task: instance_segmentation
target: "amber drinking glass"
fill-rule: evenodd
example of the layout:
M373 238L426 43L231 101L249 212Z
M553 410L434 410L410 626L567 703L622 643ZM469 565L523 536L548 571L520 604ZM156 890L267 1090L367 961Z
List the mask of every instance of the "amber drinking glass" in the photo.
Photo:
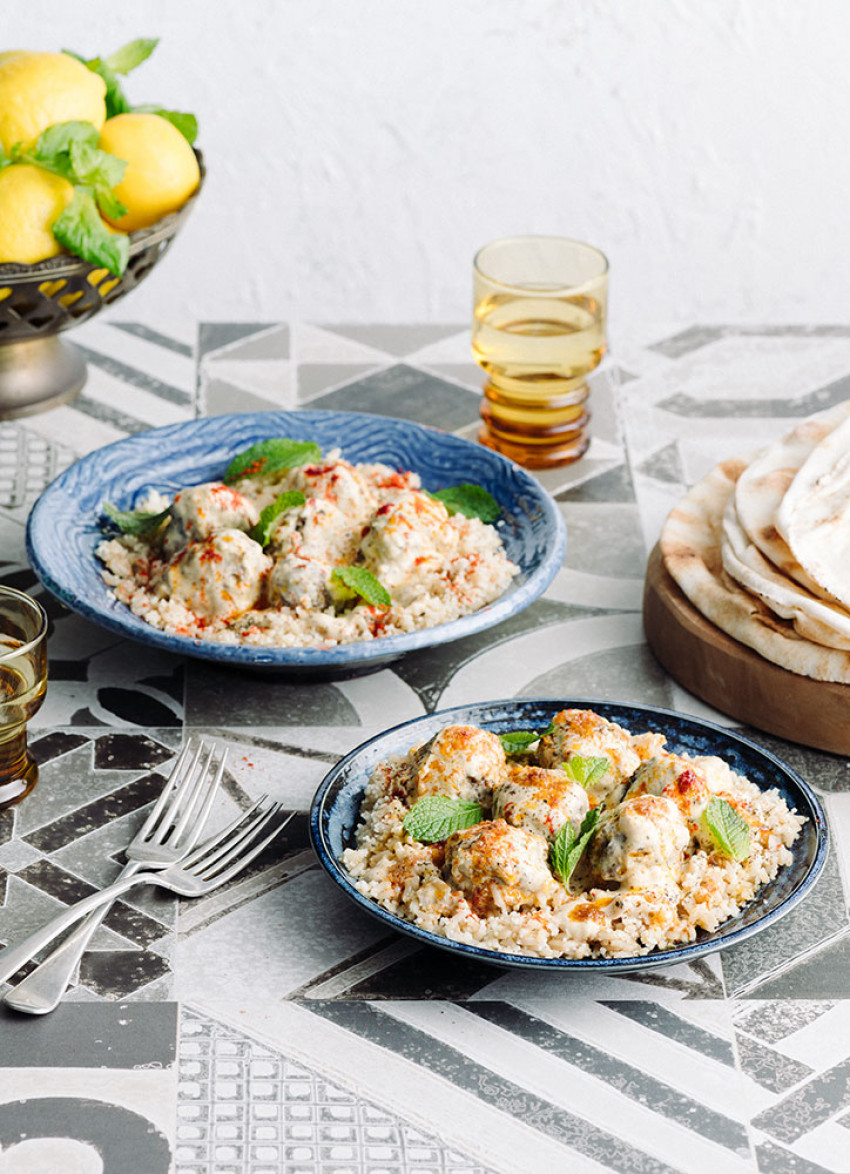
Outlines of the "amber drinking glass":
M19 802L34 788L38 777L38 769L27 748L27 723L40 708L46 691L47 673L46 638L47 618L41 606L27 595L12 588L0 586L0 810Z
M597 367L606 349L608 261L600 251L584 243L559 237L529 236L496 241L482 248L474 259L474 310L472 345L474 358L488 375L480 413L484 423L478 440L529 468L544 468L567 464L581 457L589 443L588 375Z

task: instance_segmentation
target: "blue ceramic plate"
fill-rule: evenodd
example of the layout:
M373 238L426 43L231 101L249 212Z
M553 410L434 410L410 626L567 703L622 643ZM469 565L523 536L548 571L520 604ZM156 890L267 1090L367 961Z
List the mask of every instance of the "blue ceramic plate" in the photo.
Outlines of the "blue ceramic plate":
M31 512L27 532L28 557L44 586L74 611L122 635L177 653L228 664L304 673L360 672L375 669L405 653L477 633L521 611L542 594L560 568L566 547L565 527L557 506L536 480L515 464L476 443L410 422L366 414L303 410L214 416L141 433L98 450L76 462L44 491ZM108 595L93 551L102 535L99 525L103 500L128 510L151 487L170 495L186 486L220 478L231 458L257 441L275 435L315 441L325 452L337 446L351 462L382 462L418 472L427 490L469 481L484 486L497 500L503 512L496 526L509 556L522 570L502 597L471 615L424 630L326 649L251 647L208 643L157 631Z
M825 863L828 847L826 823L821 805L811 788L782 761L745 738L716 725L663 709L589 700L543 699L493 702L455 708L410 721L373 738L346 756L326 777L315 796L310 817L311 839L321 865L349 898L390 927L454 954L509 967L549 970L624 972L686 962L732 945L768 927L793 908L813 886ZM389 912L359 893L341 863L342 849L351 846L364 787L374 766L389 755L406 753L413 744L426 740L448 723L470 724L500 732L515 729L544 729L555 713L565 708L590 708L637 734L650 729L666 734L670 751L717 755L761 788L776 787L789 805L808 819L794 845L793 860L751 902L713 934L702 933L696 942L640 956L574 960L541 958L502 953L451 941L422 929Z

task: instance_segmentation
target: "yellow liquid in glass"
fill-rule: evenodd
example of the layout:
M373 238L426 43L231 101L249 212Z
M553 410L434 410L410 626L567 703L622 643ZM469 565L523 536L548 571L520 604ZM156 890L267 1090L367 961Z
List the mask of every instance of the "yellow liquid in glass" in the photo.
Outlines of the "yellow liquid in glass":
M589 296L556 297L495 294L482 299L475 309L472 344L475 359L490 376L480 414L486 423L480 440L524 464L541 467L565 463L580 456L588 442L585 432L589 417L585 405L588 395L586 376L598 365L606 349L604 303Z

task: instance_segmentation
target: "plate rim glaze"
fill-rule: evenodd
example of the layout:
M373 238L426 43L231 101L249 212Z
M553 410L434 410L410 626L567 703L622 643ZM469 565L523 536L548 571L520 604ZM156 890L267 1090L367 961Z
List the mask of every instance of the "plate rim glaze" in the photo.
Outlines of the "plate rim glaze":
M43 490L29 514L26 530L26 548L29 562L43 586L68 607L85 618L124 637L176 654L226 665L287 671L371 670L408 653L474 635L519 613L543 594L562 566L567 541L565 521L554 499L532 475L507 458L468 439L418 422L368 413L296 408L205 416L139 432L92 451L71 464ZM91 597L81 599L73 585L50 566L50 549L61 540L49 515L71 477L87 471L96 476L98 465L159 437L173 445L180 436L223 432L231 422L246 429L255 424L259 435L269 435L295 422L297 432L309 431L311 419L318 426L344 425L348 420L367 425L378 436L382 430L412 444L445 440L451 448L469 449L469 455L513 481L521 482L526 500L532 501L550 538L544 555L525 581L471 614L428 628L325 648L266 646L220 643L181 636L154 628L109 597L107 587L101 581L93 545L103 537L94 518L80 513L74 516L81 534L91 532L91 582L86 582ZM161 482L167 481L168 464L163 464ZM150 485L157 484L156 469L152 467ZM211 436L209 446L211 451L220 444Z
M689 962L735 945L772 926L801 902L819 879L827 859L830 839L823 806L813 788L786 762L745 735L705 719L661 707L607 699L533 697L471 703L437 711L394 725L355 747L329 771L316 791L309 814L310 842L321 866L345 895L366 912L397 931L462 958L473 959L504 968L563 971L624 973ZM724 927L737 919L743 910L700 940L641 955L607 958L547 958L498 952L467 943L451 941L403 919L360 893L328 843L328 821L337 797L328 797L337 780L382 741L422 725L451 724L454 715L465 715L465 721L474 721L472 714L517 707L550 709L553 714L565 708L593 708L605 715L605 710L625 710L652 718L674 719L707 734L718 735L763 759L783 777L786 789L800 793L795 805L800 811L800 799L808 806L804 813L813 825L816 847L813 857L797 886L774 906L751 923L717 936ZM743 909L750 909L760 898L758 893ZM361 793L366 781L365 774L359 785Z

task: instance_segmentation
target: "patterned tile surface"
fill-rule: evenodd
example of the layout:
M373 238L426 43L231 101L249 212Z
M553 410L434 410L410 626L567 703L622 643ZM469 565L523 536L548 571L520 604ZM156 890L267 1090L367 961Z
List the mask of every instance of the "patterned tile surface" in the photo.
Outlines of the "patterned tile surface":
M850 935L846 883L850 868L850 773L847 761L753 733L814 783L825 799L836 845L825 876L809 899L775 928L721 956L646 974L561 979L454 960L390 933L346 902L314 864L305 829L310 797L330 764L382 728L444 706L508 695L579 694L659 704L730 724L669 680L644 645L640 616L643 567L667 510L717 460L749 451L784 432L790 421L845 398L850 390L850 328L695 328L626 356L594 380L592 449L578 465L541 477L560 505L571 536L564 566L544 599L495 630L408 658L370 677L310 684L239 675L239 706L233 707L233 674L125 643L66 611L39 588L25 560L26 513L42 487L74 458L121 436L202 413L301 405L390 413L475 436L480 381L463 326L250 323L150 324L96 321L75 333L90 365L83 396L54 412L0 425L0 580L36 593L50 613L51 688L31 734L43 777L25 804L0 816L0 942L14 940L57 909L110 881L187 732L200 730L230 743L231 757L215 819L223 822L266 790L296 814L283 839L222 891L180 906L161 892L134 889L116 904L95 938L64 1008L42 1021L0 1014L0 1154L18 1170L70 1169L97 1154L105 1169L194 1174L533 1174L546 1170L625 1174L815 1174L850 1170Z

